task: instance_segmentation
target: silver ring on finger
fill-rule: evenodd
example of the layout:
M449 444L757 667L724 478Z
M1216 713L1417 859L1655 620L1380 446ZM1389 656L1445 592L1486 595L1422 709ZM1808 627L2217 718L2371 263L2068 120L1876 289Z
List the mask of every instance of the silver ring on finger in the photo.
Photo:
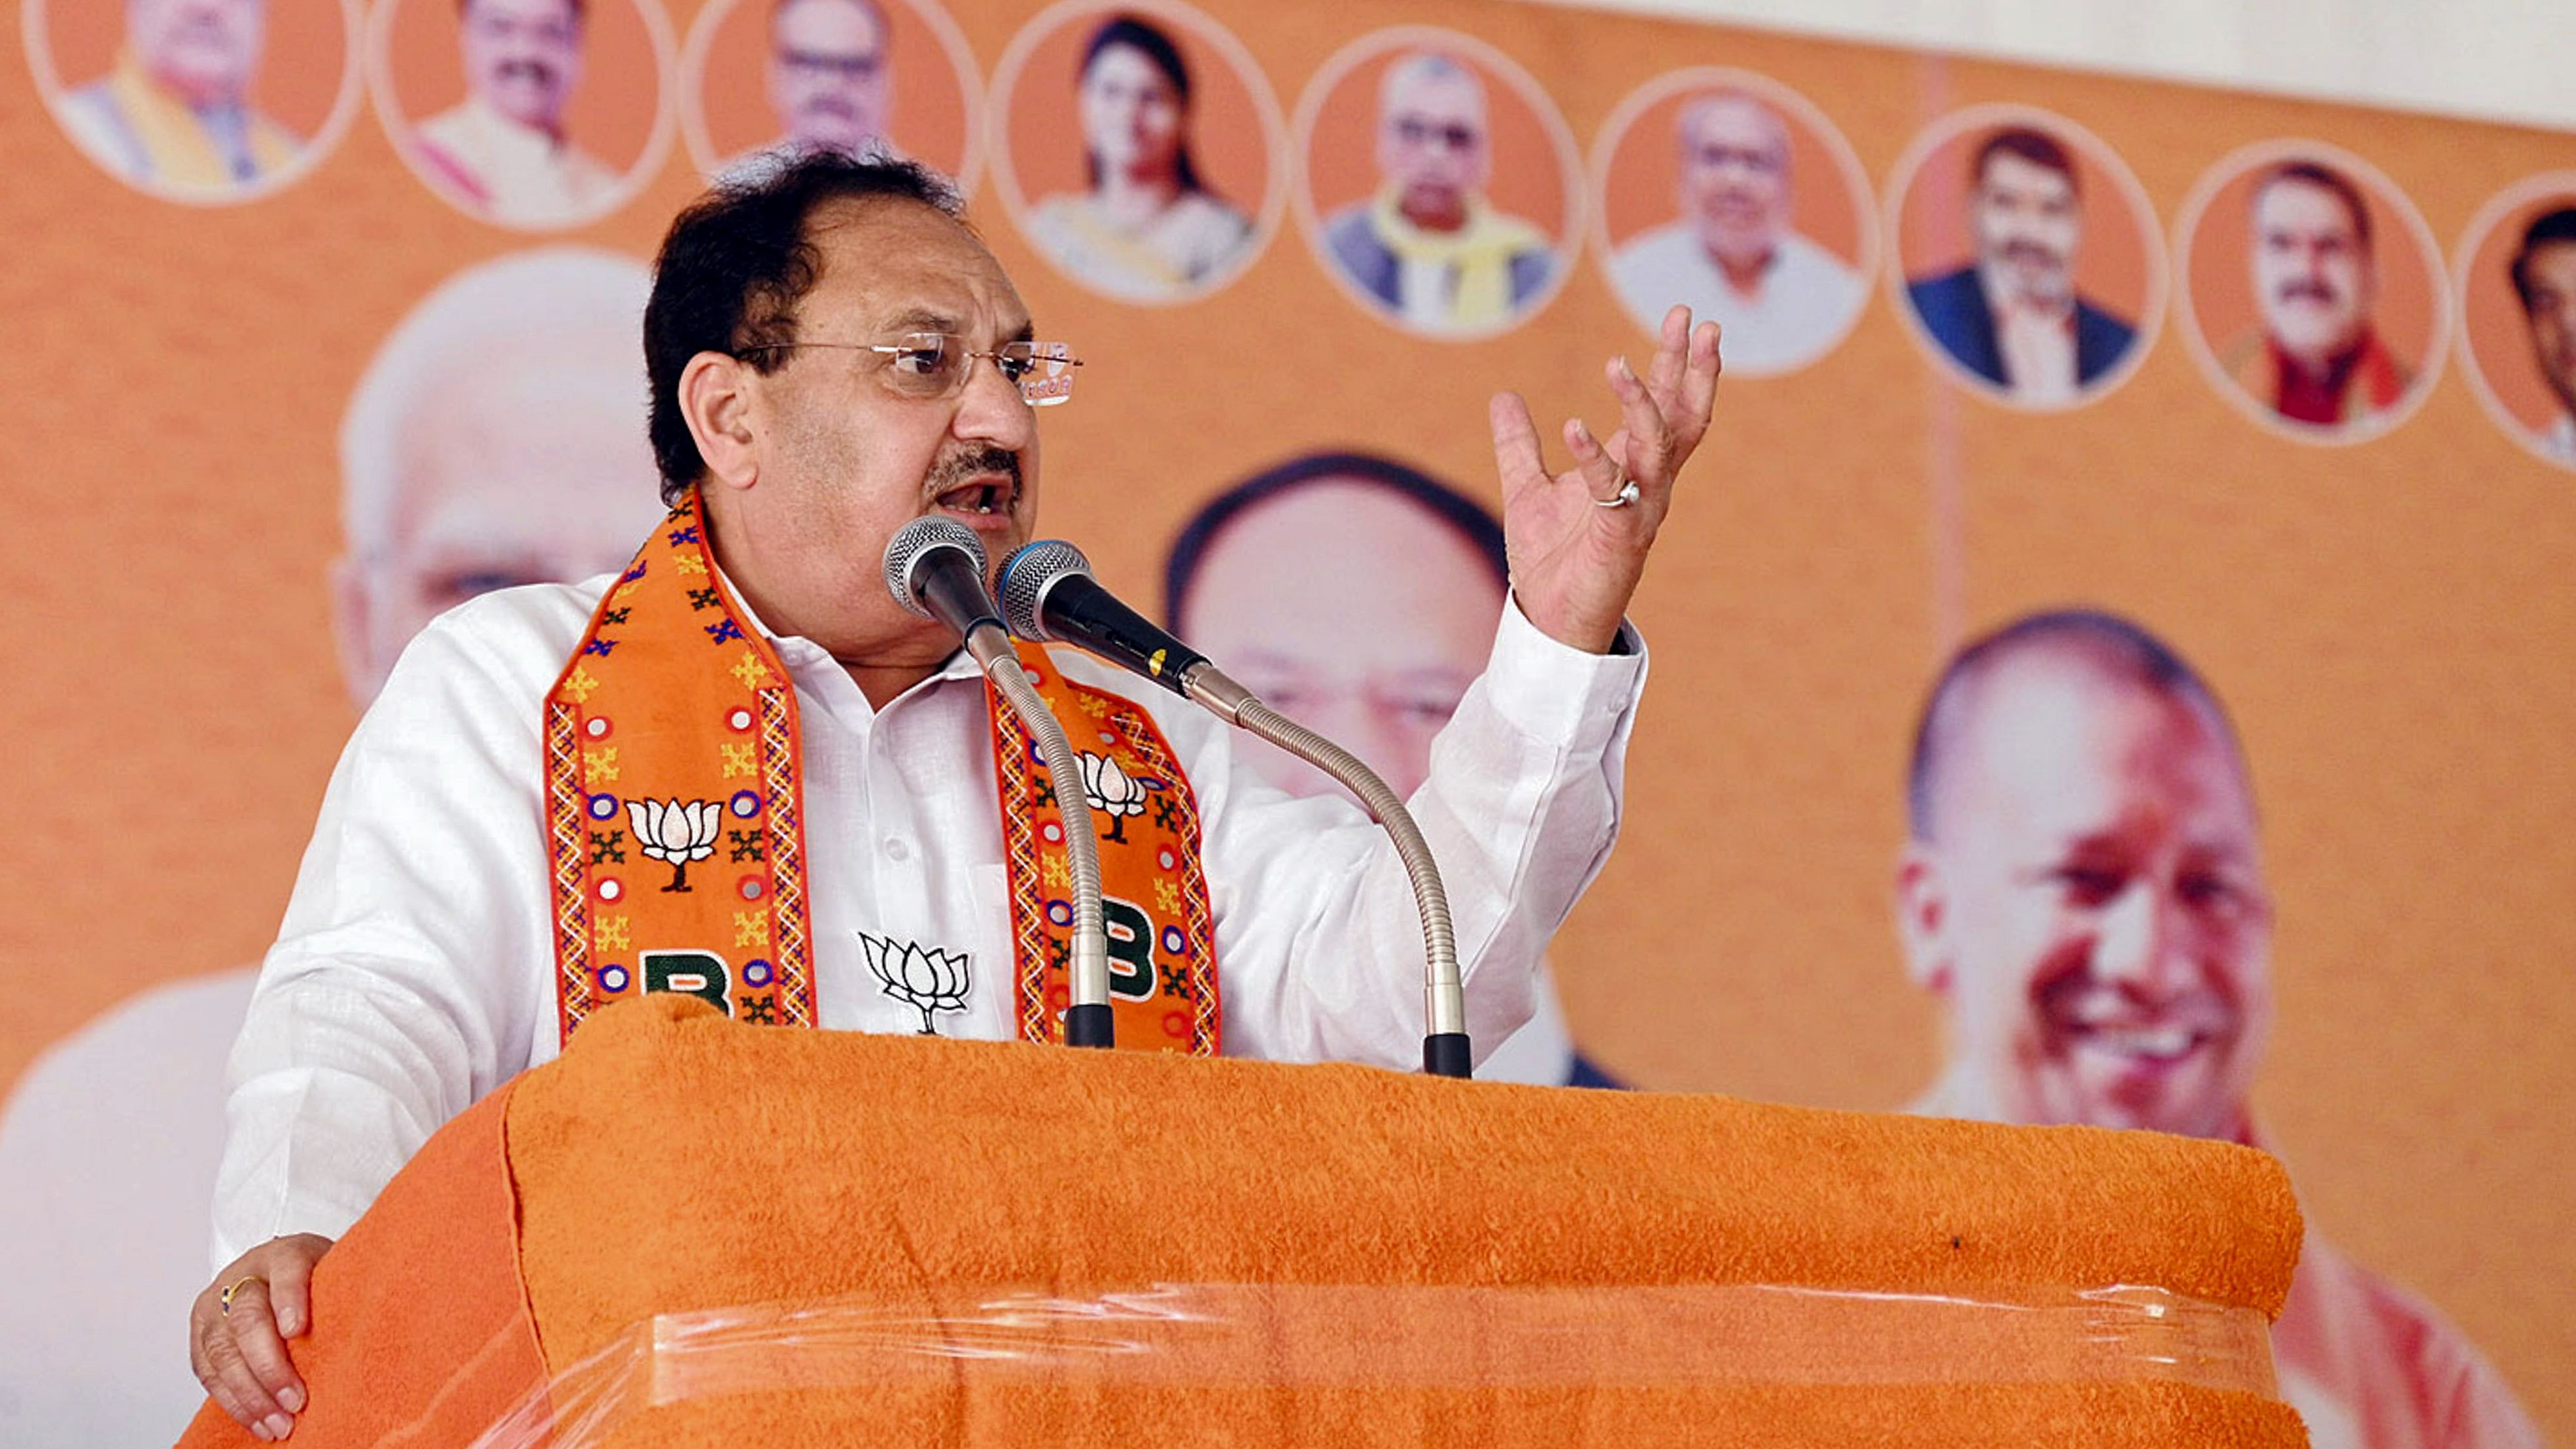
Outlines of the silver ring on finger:
M1637 482L1621 467L1617 473L1618 486L1613 496L1605 499L1596 497L1592 500L1596 507L1607 509L1625 508L1637 504L1641 497L1641 490Z

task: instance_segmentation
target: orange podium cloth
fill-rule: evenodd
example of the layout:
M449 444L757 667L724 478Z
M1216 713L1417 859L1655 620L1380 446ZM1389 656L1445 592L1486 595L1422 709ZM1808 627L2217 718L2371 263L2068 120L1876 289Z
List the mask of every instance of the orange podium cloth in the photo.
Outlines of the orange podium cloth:
M865 1444L2305 1444L2296 1414L2272 1396L2263 1327L2285 1301L2302 1229L2285 1174L2255 1150L2146 1133L2012 1127L1758 1105L1725 1099L1464 1083L1371 1070L770 1029L730 1023L693 998L653 997L600 1012L557 1062L527 1073L445 1129L316 1270L313 1333L296 1347L313 1395L296 1446ZM255 1443L209 1405L183 1446Z

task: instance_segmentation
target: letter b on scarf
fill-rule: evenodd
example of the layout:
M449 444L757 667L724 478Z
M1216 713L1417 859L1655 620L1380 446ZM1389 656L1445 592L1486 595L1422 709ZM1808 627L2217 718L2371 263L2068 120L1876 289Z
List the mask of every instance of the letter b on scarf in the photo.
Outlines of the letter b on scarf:
M678 992L702 997L728 1016L732 1015L729 991L729 970L723 959L707 951L647 951L640 957L644 992Z

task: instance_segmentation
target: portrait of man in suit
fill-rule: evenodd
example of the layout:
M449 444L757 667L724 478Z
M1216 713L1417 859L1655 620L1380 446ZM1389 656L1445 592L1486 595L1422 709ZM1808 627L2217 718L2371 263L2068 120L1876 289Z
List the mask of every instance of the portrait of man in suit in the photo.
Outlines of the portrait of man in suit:
M2017 402L2037 406L2067 406L2119 368L2137 342L2136 324L2078 293L2075 276L2086 224L2082 186L2075 160L2061 140L2030 126L2012 125L1994 129L1974 149L1968 173L1967 221L1974 259L1950 272L1908 280L1905 296L1921 325L1954 363Z

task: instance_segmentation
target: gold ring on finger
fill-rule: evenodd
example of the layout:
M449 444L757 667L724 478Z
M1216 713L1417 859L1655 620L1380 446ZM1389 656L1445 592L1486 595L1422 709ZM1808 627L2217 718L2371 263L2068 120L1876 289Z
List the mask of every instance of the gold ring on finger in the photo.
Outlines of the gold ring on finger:
M249 1284L256 1282L265 1283L264 1279L258 1275L246 1275L224 1287L219 1296L219 1305L221 1313L228 1316L237 1292Z

